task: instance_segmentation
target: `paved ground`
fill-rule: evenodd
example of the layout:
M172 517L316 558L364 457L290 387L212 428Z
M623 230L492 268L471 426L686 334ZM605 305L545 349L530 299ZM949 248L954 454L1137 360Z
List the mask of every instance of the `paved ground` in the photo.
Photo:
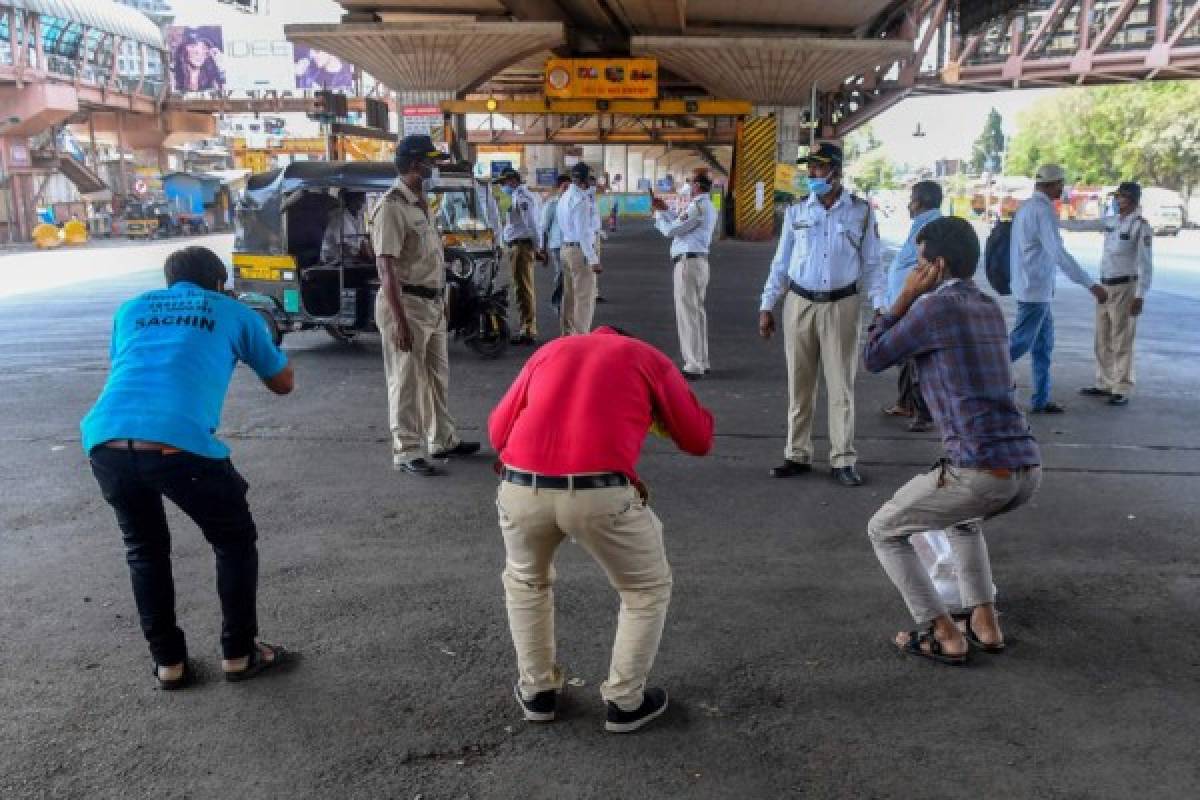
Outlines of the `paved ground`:
M391 473L384 436L384 385L377 341L340 345L318 333L288 337L300 388L288 398L274 398L241 369L227 404L224 433L249 481L261 535L261 628L304 654L299 670L239 687L219 682L211 554L191 523L173 515L180 617L208 680L177 695L156 691L133 611L118 533L78 450L77 423L104 381L110 313L121 299L160 280L153 271L0 300L0 703L0 797L575 798L1186 798L1200 785L1200 651L1195 620L1200 609L1200 433L1194 424L1200 380L1200 297L1163 292L1149 302L1139 343L1140 393L1124 411L1072 396L1090 377L1090 298L1074 286L1060 289L1056 378L1070 414L1033 420L1048 462L1045 486L1033 505L987 528L1008 631L1019 644L960 672L901 658L887 641L906 622L900 601L874 560L863 531L867 518L893 490L939 453L933 436L912 436L877 412L892 397L892 377L860 377L858 441L867 487L841 490L821 474L782 483L765 476L781 454L785 404L782 343L757 340L754 314L770 246L727 242L717 247L710 299L715 373L696 390L717 415L719 436L713 457L693 460L651 441L642 464L667 533L677 587L654 679L672 689L673 707L659 725L631 738L605 736L596 687L603 677L616 604L598 569L569 544L560 556L560 646L574 685L562 721L546 728L522 724L509 694L514 672L499 578L502 563L489 458L453 464L451 477L426 482ZM599 322L619 322L675 354L665 243L637 230L610 243ZM484 363L456 344L452 350L452 407L464 430L474 436L519 366L518 356ZM128 252L153 267L162 254Z

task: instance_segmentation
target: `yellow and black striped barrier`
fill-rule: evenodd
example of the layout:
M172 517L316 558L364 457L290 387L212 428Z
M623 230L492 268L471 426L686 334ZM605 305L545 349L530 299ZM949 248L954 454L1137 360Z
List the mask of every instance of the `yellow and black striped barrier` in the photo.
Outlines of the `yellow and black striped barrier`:
M777 123L773 116L744 119L739 125L734 162L736 171L734 189L736 234L739 239L758 241L772 239L774 223L774 198L777 134Z

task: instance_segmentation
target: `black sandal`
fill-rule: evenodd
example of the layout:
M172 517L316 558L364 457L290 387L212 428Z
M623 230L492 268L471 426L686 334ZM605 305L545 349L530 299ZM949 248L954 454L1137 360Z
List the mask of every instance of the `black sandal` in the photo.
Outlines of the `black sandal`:
M924 632L914 631L908 631L908 641L903 645L892 642L902 653L928 659L952 666L963 666L967 664L967 653L959 655L947 654L943 652L942 646L934 634L932 626ZM928 643L928 649L922 648L922 643Z
M1002 641L998 643L987 643L981 640L973 630L971 623L970 614L965 617L965 625L962 631L969 644L989 654L998 654L1003 652L1006 648L1006 642Z
M167 691L179 690L191 685L195 678L195 674L189 660L185 658L183 662L183 670L179 678L173 679L165 679L161 678L159 673L160 665L154 663L153 673L158 683L160 690Z
M224 670L225 680L231 682L241 682L251 679L265 671L279 666L290 657L290 653L282 646L268 643L256 641L248 657L247 666L239 670ZM274 657L269 661L265 660L262 655L264 646L274 653Z

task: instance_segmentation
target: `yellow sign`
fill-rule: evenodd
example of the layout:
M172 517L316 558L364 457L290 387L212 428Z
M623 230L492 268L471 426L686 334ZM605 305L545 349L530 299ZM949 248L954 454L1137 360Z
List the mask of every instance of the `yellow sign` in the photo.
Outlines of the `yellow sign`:
M545 68L545 95L550 98L569 99L656 99L658 95L658 65L655 58L632 58L628 59L548 59Z

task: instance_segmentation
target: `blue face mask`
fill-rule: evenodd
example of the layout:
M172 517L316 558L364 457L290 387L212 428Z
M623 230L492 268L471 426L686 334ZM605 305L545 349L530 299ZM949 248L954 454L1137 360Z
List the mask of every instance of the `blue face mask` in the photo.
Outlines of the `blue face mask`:
M823 196L829 193L833 188L830 182L824 178L809 177L807 180L809 191L819 197Z
M510 196L514 193L515 188L509 185L504 185L502 188L503 193Z

